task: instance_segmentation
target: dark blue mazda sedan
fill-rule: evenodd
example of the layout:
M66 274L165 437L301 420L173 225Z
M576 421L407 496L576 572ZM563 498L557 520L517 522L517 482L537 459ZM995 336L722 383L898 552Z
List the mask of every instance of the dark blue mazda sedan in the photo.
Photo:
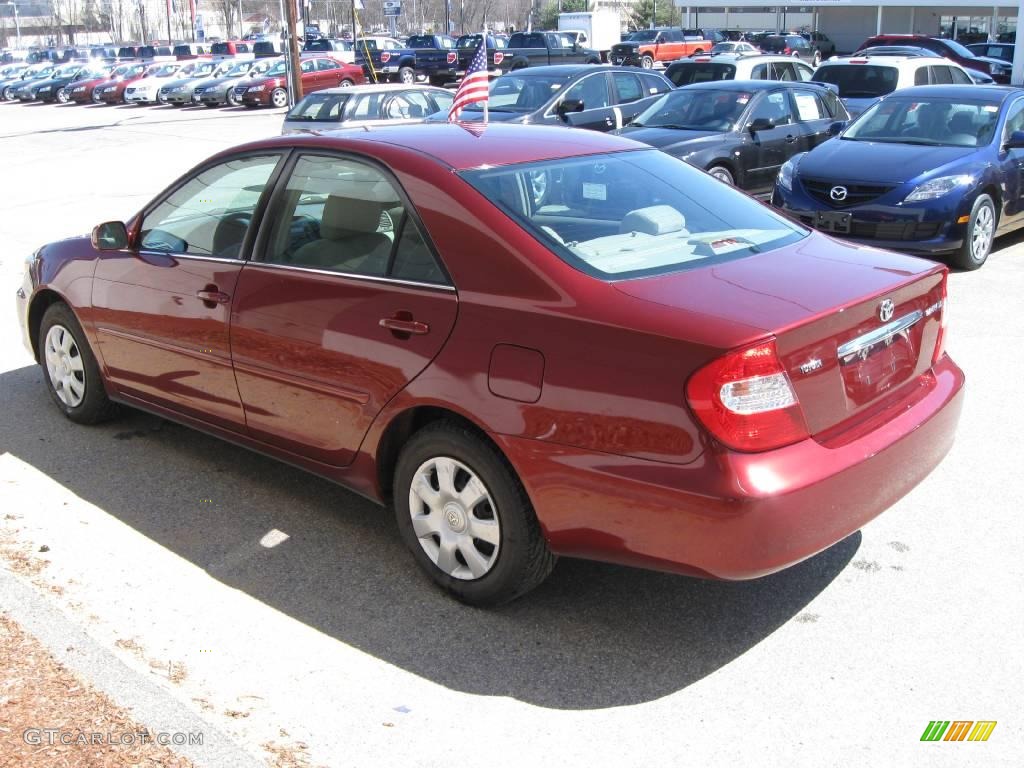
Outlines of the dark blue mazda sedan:
M964 269L978 269L989 255L995 236L1024 225L1024 90L1000 86L922 86L899 90L879 101L833 139L806 153L796 155L779 170L771 203L811 227L847 239L879 247L945 259Z

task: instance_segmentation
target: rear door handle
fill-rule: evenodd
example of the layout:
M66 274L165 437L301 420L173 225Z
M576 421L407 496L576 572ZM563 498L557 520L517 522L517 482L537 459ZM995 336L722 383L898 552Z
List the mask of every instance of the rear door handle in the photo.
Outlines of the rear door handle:
M606 124L610 127L615 125L615 123L614 119L610 116L606 116L605 120Z
M797 137L792 135L787 135L785 139L786 143L793 143L797 141Z
M398 318L384 318L379 321L379 325L397 334L406 334L423 335L429 333L429 325L425 323L410 319Z
M197 298L205 302L211 302L221 304L225 304L229 303L231 298L229 294L223 292L218 290L201 290L196 293Z

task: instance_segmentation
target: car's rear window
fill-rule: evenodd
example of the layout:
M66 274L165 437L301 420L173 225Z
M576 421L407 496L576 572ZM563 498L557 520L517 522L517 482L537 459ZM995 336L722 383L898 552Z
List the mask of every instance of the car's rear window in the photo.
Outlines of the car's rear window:
M896 89L898 82L898 70L891 65L852 64L839 64L819 67L812 77L813 81L833 84L838 86L840 98L873 98L889 94Z
M778 248L803 238L807 231L733 189L679 160L655 149L566 158L461 172L462 177L563 260L578 269L599 279L618 280L700 267Z
M669 66L665 74L677 87L702 82L735 79L736 67L732 64L709 62L679 62Z
M287 115L286 120L290 121L313 122L340 122L345 104L349 98L349 93L313 93L303 98Z
M760 42L759 47L766 52L778 52L784 50L788 45L787 38L780 36L768 36Z

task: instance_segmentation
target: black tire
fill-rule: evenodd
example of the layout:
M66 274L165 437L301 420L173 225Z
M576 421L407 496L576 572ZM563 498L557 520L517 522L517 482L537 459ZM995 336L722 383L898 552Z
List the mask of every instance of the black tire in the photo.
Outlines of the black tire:
M70 97L66 89L67 88L60 88L56 94L56 101L62 104L66 104L70 101Z
M645 55L641 57L640 64L641 68L648 69L652 69L654 62L653 58L649 55Z
M236 107L241 105L241 101L240 97L235 94L231 88L226 95L225 106L229 106Z
M527 494L506 459L491 445L470 429L453 422L441 421L432 423L412 436L403 449L397 462L393 488L396 519L402 539L421 568L443 589L462 602L478 606L492 606L513 600L537 586L549 575L557 559L549 550ZM488 571L478 578L457 578L444 571L428 556L415 532L410 507L410 490L418 470L428 461L445 458L453 459L471 471L494 501L493 518L500 526L496 558ZM458 550L456 555L464 565L464 556Z
M398 75L398 82L407 85L415 84L417 79L415 71L412 67L404 66L399 68Z
M59 302L48 307L43 316L37 341L42 369L48 392L59 409L70 420L80 424L95 424L109 419L116 415L118 408L107 396L96 359L89 346L84 333L74 314L66 304ZM84 384L84 394L78 403L70 404L61 399L47 364L47 339L51 330L58 326L71 336L73 341L72 359L77 358L81 361L80 381Z
M964 243L951 260L952 265L965 270L974 270L979 268L986 262L991 250L998 224L998 213L991 197L987 194L982 194L974 201L965 232ZM986 236L978 230L981 226L990 230Z
M271 93L270 97L271 105L277 108L287 107L288 101L287 91L283 88L275 88Z
M723 165L717 164L708 168L707 172L718 180L731 186L735 186L735 181L731 171Z

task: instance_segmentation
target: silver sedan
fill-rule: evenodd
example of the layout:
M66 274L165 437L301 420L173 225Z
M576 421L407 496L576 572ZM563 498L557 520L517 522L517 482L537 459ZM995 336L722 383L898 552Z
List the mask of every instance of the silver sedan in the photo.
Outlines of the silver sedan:
M427 115L449 110L455 96L451 90L429 86L389 84L375 84L332 88L311 93L301 100L285 115L281 134L327 130L371 125L421 122Z

